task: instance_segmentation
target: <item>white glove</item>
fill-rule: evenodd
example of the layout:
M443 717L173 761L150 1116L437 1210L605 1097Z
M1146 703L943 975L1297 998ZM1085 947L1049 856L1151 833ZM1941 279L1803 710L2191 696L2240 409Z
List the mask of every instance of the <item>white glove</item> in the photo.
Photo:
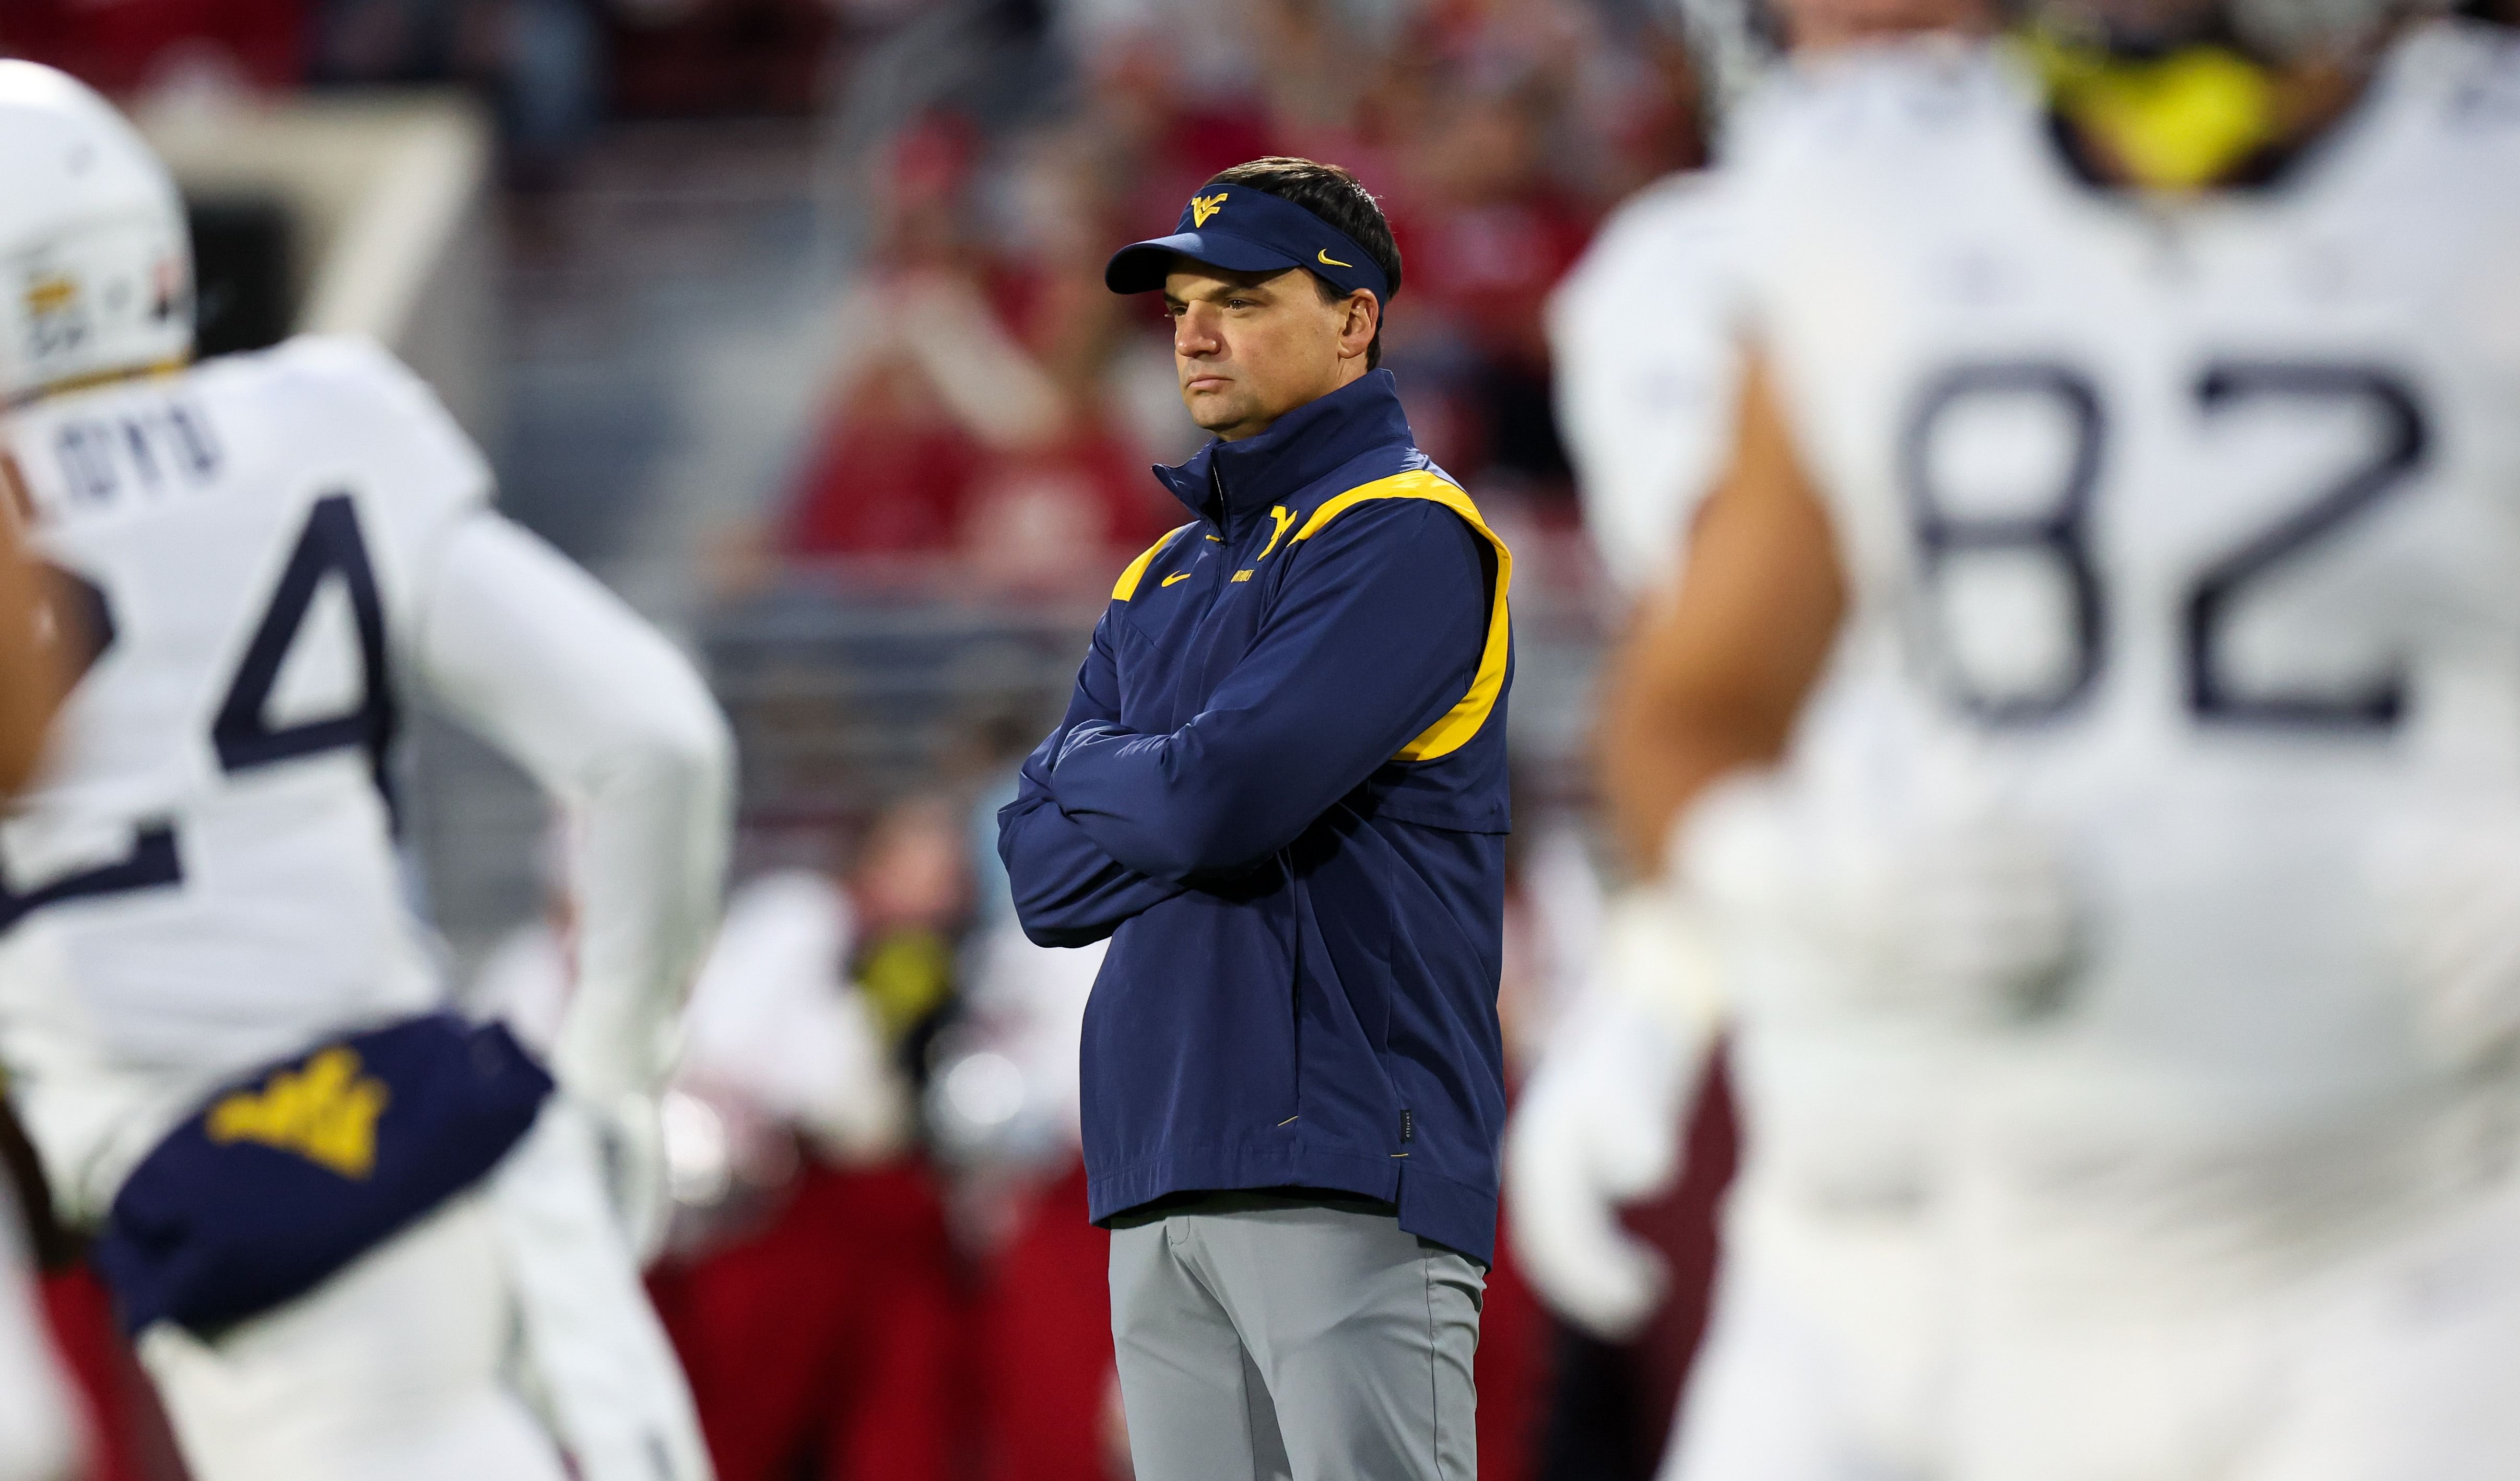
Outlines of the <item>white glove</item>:
M1673 872L1729 929L1807 935L1843 966L1845 977L1868 1006L1973 1021L2017 1017L2043 1007L2071 963L2076 936L2074 896L2060 854L2046 830L2002 802L1967 750L1927 749L1869 785L1825 786L1787 773L1737 774L1715 784L1684 817L1675 833Z
M583 1101L563 1100L551 1104L487 1184L488 1201L513 1290L520 1343L519 1386L568 1454L570 1473L590 1481L709 1481L710 1465L687 1383L599 1181L598 1164L608 1159Z
M2381 835L2370 872L2387 937L2414 993L2413 1013L2417 1034L2451 1063L2473 1068L2509 1054L2520 1041L2520 792L2499 785L2447 788L2412 806Z
M1711 959L1682 909L1659 892L1636 891L1611 902L1592 983L1568 1012L1522 1092L1505 1140L1504 1178L1512 1245L1531 1282L1553 1310L1602 1338L1616 1341L1635 1334L1658 1308L1668 1281L1662 1258L1620 1226L1617 1208L1667 1188L1680 1169L1680 1134L1718 1022Z

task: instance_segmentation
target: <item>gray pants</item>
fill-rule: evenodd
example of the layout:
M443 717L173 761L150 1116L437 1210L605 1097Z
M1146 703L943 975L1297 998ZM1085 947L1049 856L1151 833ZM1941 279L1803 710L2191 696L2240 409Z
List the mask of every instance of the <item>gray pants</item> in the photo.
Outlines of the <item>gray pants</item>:
M1473 1481L1476 1468L1472 1371L1485 1277L1474 1261L1402 1232L1393 1215L1258 1194L1203 1198L1192 1210L1112 1231L1110 1279L1117 1367L1137 1481Z

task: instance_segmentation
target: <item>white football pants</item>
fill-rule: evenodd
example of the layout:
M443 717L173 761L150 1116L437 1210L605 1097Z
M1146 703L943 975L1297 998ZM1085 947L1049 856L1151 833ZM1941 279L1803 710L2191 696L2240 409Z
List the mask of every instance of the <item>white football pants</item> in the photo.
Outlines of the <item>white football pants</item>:
M1990 1312L1970 1337L1960 1404L1961 1481L2506 1481L2520 1475L2520 1197L2506 1191L2437 1218L2376 1248L2313 1275L2221 1294L2191 1293L2176 1303L2138 1299Z
M491 1214L482 1196L468 1193L370 1252L315 1290L204 1342L172 1324L159 1323L142 1335L140 1355L159 1391L195 1481L564 1481L556 1443L508 1381L517 1318Z
M1711 1320L1661 1467L1658 1481L1907 1481L1937 1476L1954 1327L1941 1247L1920 1210L1841 1221L1794 1217L1778 1208L1742 1209L1728 1221L1728 1254L1718 1278ZM1735 1199L1758 1199L1756 1190L1744 1188Z
M563 1441L581 1481L708 1481L710 1471L683 1376L640 1283L636 1264L601 1188L591 1131L584 1116L558 1097L490 1179L368 1253L308 1294L204 1340L163 1322L142 1334L140 1355L161 1394L195 1481L564 1481Z

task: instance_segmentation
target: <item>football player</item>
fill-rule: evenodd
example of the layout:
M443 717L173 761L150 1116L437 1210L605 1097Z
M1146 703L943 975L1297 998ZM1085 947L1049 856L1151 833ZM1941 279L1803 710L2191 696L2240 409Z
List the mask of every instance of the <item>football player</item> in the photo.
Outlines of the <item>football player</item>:
M2017 914L2028 932L2002 940L2003 952L2042 952L2058 925L2053 879L2018 870L2005 838L1974 818L1931 831L1868 799L1882 762L1909 741L1897 696L1876 676L1842 675L1811 730L1824 766L1739 808L1732 834L1808 830L1813 814L1847 818L1801 862L1675 908L1651 888L1627 895L1611 909L1596 982L1523 1094L1508 1145L1508 1184L1525 1269L1562 1311L1614 1337L1650 1313L1658 1282L1650 1256L1618 1229L1615 1206L1672 1173L1676 1128L1718 1024L1734 1034L1734 1094L1745 1124L1743 1171L1727 1203L1725 1255L1707 1342L1679 1414L1667 1474L1693 1480L1913 1476L1936 1472L1936 1395L1948 1350L1935 1225L1949 1071L1932 1036L1813 989L1844 969L1843 929L1816 936L1813 917L1867 922L1867 965L1895 957L1903 973L1947 984L2014 966L1951 921ZM1647 606L1667 599L1689 518L1723 469L1738 382L1731 171L1658 186L1616 215L1552 304L1562 416L1581 473L1589 521L1610 568ZM1806 68L1828 67L1846 47L1929 32L1984 30L1992 16L1972 0L1791 0L1773 9L1718 1L1691 7L1694 37L1720 90L1750 91L1762 35L1788 41ZM1727 154L1742 151L1766 104L1732 110ZM1772 988L1728 1006L1743 986L1780 977L1796 984L1783 1012Z
M2071 952L1912 992L1886 965L1843 972L1837 993L1914 1018L1966 1024L1953 1262L1962 1298L1951 1474L1987 1481L2509 1476L2520 1464L2520 1279L2505 1109L2520 1011L2520 57L2503 31L2416 21L2397 0L2025 0L2011 56L1879 58L1791 98L1740 171L1740 248L1752 353L1732 469L1697 522L1677 597L1627 653L1610 727L1611 792L1636 856L1665 861L1714 894L1822 855L1864 802L1931 822L1975 816L2070 891ZM1818 760L1808 697L1827 671L1895 674L1919 743L1890 750L1872 787L1804 811L1798 835L1762 769ZM1860 965L1859 913L1836 909L1833 933ZM1973 933L2000 942L2021 922L1999 916Z
M74 1399L55 1357L35 1287L20 1211L5 1171L0 1169L0 1481L58 1481L71 1475L78 1446ZM47 640L35 569L24 555L16 483L5 459L0 459L0 795L15 795L32 780L60 691L54 660L58 647Z
M82 640L50 771L0 830L0 1051L62 1216L100 1231L95 1253L199 1481L373 1481L450 1477L697 1481L707 1472L679 1372L638 1283L637 1249L658 1212L653 1102L670 1062L670 1024L715 916L729 823L729 743L721 716L686 660L587 575L492 511L486 464L419 381L369 342L318 337L195 367L185 217L165 170L109 105L57 70L0 61L0 435L26 488L32 544L67 589ZM429 703L496 743L572 810L582 895L577 992L547 1070L504 1032L448 1013L448 989L398 877L389 744L412 703Z

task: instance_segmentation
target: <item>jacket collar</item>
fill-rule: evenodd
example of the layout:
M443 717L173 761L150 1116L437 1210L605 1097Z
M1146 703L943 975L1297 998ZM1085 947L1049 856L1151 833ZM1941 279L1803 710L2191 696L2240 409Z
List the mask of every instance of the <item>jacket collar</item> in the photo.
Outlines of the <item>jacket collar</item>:
M1193 514L1222 527L1234 526L1288 500L1310 484L1373 448L1415 444L1390 371L1377 370L1282 417L1268 431L1237 442L1212 441L1182 466L1155 466L1154 474ZM1225 499L1220 509L1215 496L1221 487Z

